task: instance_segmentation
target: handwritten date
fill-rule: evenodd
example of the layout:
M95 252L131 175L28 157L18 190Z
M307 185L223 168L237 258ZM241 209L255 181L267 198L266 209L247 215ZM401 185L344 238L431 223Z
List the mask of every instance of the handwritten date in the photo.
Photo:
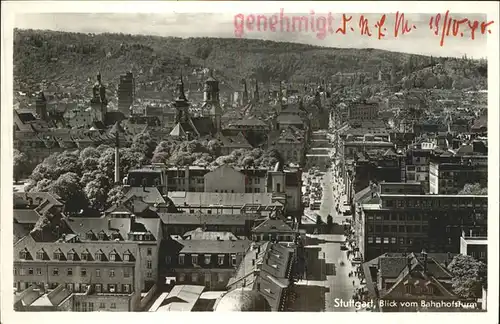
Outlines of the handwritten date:
M490 27L495 21L480 21L468 19L469 18L457 19L452 17L448 10L444 15L438 14L430 18L429 22L429 26L436 36L440 36L440 47L444 46L445 37L464 37L469 30L470 34L470 38L474 40L479 32L482 36L486 33L491 33Z

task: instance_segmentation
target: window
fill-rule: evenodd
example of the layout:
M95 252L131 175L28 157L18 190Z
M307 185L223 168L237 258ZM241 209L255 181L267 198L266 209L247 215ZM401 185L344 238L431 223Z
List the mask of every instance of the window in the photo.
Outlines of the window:
M73 269L71 268L67 268L67 276L72 276L73 274Z
M412 288L410 284L406 284L405 286L405 290L407 294L411 294L412 290L411 288Z
M198 255L196 254L194 254L191 256L192 262L193 265L197 265L198 263Z
M254 192L256 193L260 193L260 188L254 188Z
M111 303L110 309L111 308L112 309L116 309L116 303Z
M376 237L375 243L380 244L381 242L381 237Z
M74 252L70 251L69 253L68 251L67 259L71 261L75 260L74 259Z
M396 244L396 237L391 237L391 244Z
M147 269L152 269L152 261L151 260L147 260Z
M390 243L389 242L389 238L388 237L384 237L383 239L383 243L386 244Z
M97 261L104 261L104 256L102 252L100 251L96 253L95 256Z
M123 274L125 278L131 277L130 276L130 269L126 268L123 270Z
M19 273L19 275L23 276L24 274L25 276L25 269L24 268L20 268Z
M184 265L184 254L180 254L178 258L178 261L179 265Z
M236 266L237 262L237 260L236 255L232 254L234 255L231 255L231 262L232 266Z
M218 280L219 282L223 282L224 280L224 275L221 273L216 274L218 275Z
M115 252L111 252L109 256L110 257L110 261L117 261L116 253Z
M98 293L102 292L102 284L96 284L95 287L96 292Z
M198 274L196 273L192 273L191 278L192 276L192 282L196 283L197 281L198 283Z
M218 265L224 265L224 255L220 254L222 255L218 255Z
M205 282L208 283L211 281L211 273L207 272L206 274L205 272Z
M28 253L25 251L20 251L19 254L19 258L23 260L26 260L27 258Z
M112 284L109 284L108 287L109 292L114 293L116 290L116 285Z
M45 253L42 251L40 251L36 253L36 258L40 260L43 260L44 258Z
M90 254L86 251L82 253L82 260L87 261L91 260L90 259Z
M105 307L105 303L101 302L99 306L100 309L104 309Z
M179 273L179 282L184 282L185 280L185 274L181 273L180 275Z
M372 238L371 236L367 238L367 240L368 244L372 244L373 242L373 236Z
M147 278L152 278L152 272L148 271L150 272L147 272Z
M82 268L81 271L81 275L82 277L86 277L87 273L87 270L84 268Z
M42 271L41 268L36 268L36 274L38 275L42 275Z
M152 254L152 248L148 248L147 251L147 256L151 256Z
M109 277L114 277L115 275L115 270L114 269L110 269L109 272Z
M130 285L126 284L124 285L123 286L123 292L128 293L130 292Z
M100 277L100 269L96 269L96 277Z
M205 265L209 265L211 262L211 255L209 254L205 254Z
M404 225L400 225L399 228L399 232L404 233L405 231L405 226Z
M87 303L86 302L82 302L82 312L87 312Z

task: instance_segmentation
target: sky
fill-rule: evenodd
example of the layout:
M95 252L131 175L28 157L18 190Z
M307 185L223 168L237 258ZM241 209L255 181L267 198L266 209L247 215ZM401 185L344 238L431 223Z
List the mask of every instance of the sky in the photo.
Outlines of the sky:
M409 26L416 25L409 34L394 37L395 14L387 14L384 26L388 27L382 40L377 39L378 32L374 25L380 18L382 14L367 14L363 16L368 19L371 30L372 36L361 35L359 31L359 24L360 14L346 14L352 17L351 26L356 30L345 34L327 34L324 39L319 39L316 32L309 31L281 32L278 25L278 30L274 32L268 29L257 31L255 26L251 32L246 25L253 22L251 15L264 15L269 24L272 15L276 14L280 18L280 11L268 13L250 12L240 15L234 24L236 13L176 13L144 14L114 13L110 14L100 13L93 14L83 13L26 13L16 15L14 19L15 27L25 29L45 29L61 31L92 33L110 32L114 33L141 34L161 36L192 37L236 37L235 26L242 32L244 38L262 39L295 42L329 47L352 48L375 48L393 51L438 56L451 56L460 57L465 54L469 57L481 58L486 56L487 48L486 36L477 31L474 41L470 36L470 29L462 26L464 37L447 37L440 47L440 36L436 36L429 26L431 14L406 14L406 18L409 22ZM312 13L289 13L284 10L283 14L288 17L299 16L306 16L318 30L319 20L327 21L328 14ZM342 14L333 14L332 30L335 30L342 25ZM485 15L471 14L465 17L482 22L486 20ZM453 15L453 17L462 18L465 16ZM489 37L499 37L493 34Z

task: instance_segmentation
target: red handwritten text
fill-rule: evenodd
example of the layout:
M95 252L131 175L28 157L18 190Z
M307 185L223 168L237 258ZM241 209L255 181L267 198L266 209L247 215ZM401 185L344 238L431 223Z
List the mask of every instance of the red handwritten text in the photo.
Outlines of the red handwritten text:
M336 33L340 33L345 35L346 33L348 23L352 20L352 16L347 17L347 16L348 15L344 14L342 16L341 22L342 21L341 27L339 27L336 31ZM353 31L353 29L351 26L351 31Z
M386 36L384 32L387 30L384 26L386 18L386 17L385 13L376 24L375 27L378 28L378 38L379 40Z
M408 24L409 24L408 20L405 19L404 13L399 14L401 13L398 12L400 11L396 12L395 21L394 33L394 37L398 37L400 34L403 35L410 33L412 29L416 29L416 26L414 25L409 26Z
M472 40L476 39L477 32L483 35L487 32L491 33L489 26L495 22L490 20L489 22L483 21L471 20L467 18L459 19L453 18L447 10L443 18L441 14L431 17L429 21L429 26L436 36L440 36L440 46L444 46L444 42L445 38L450 36L457 37L465 37L465 32L470 31L470 37Z
M361 15L359 21L359 26L361 34L362 35L366 35L370 36L372 35L369 28L369 24L368 19L363 16L365 15Z

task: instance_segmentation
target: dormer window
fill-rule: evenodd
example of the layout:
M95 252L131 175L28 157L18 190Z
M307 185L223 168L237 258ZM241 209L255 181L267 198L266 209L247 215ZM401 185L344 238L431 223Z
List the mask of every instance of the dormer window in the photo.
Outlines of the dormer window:
M45 252L42 248L41 250L36 253L36 258L39 260L44 260L45 258L46 253Z
M123 255L123 260L128 262L131 261L132 261L132 256L130 252L130 251L127 250Z
M407 294L411 294L412 292L412 286L413 285L409 284L409 282L405 282L404 287L405 285L405 291Z
M91 261L91 255L89 251L87 250L83 252L81 256L82 256L82 260L85 261Z
M107 240L107 236L105 232L101 231L98 235L99 240L103 240L101 241Z
M90 231L86 233L86 236L87 240L94 240L95 236L93 232L94 231Z
M25 249L19 252L19 258L22 260L27 260L29 257L29 251L28 253L27 249Z
M105 256L103 252L101 251L103 250L99 250L95 255L96 262L97 261L105 261Z
M63 260L64 258L64 253L59 249L55 251L53 256L55 260Z
M118 253L117 255L116 251L112 251L109 255L109 259L112 261L118 261Z
M68 260L73 261L77 258L75 256L75 252L76 251L72 250L68 252L67 257Z

